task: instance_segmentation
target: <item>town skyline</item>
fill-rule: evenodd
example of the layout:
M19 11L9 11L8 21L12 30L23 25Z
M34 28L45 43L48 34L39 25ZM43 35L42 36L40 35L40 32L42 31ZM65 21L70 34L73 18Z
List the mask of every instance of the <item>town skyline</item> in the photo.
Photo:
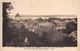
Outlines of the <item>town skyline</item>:
M60 19L69 18L76 18L78 16L74 15L20 15L21 20L22 19L26 19L29 18L36 19L40 18L44 19L47 18L45 19L52 18L62 18ZM15 19L15 15L9 15L9 18Z

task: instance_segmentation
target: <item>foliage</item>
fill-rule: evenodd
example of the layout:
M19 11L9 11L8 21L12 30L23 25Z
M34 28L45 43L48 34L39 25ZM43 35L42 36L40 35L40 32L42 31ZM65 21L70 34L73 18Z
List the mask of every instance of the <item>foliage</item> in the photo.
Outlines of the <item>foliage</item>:
M9 43L10 35L8 35L12 32L9 31L8 23L9 17L8 19L9 13L8 14L7 10L10 11L14 8L12 7L11 2L3 2L3 45L4 47L7 43L8 41Z

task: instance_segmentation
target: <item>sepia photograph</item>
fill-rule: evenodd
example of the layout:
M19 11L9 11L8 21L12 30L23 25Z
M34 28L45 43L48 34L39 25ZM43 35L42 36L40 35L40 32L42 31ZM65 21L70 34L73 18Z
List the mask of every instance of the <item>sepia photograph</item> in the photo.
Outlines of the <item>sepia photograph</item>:
M3 17L2 24L2 46L5 47L77 47L77 23L78 22L77 19L78 19L77 15L73 14L74 15L67 14L69 15L61 14L56 14L58 15L54 14L56 15L52 14L53 15L46 14L46 15L42 13L43 14L34 14L36 13L32 14L25 14L27 13L31 13L27 10L26 12L26 8L30 6L26 6L26 4L24 3L21 4L24 4L20 6L21 3L20 2L3 2L2 5L2 19ZM34 12L31 10L30 10L30 11ZM33 6L35 7L34 4ZM21 10L22 9L24 10Z

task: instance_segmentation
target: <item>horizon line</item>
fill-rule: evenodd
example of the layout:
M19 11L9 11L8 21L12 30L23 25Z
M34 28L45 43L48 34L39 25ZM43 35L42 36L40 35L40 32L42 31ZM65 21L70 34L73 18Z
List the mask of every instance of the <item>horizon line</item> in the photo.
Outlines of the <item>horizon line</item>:
M22 17L59 17L57 16L64 17L77 17L77 15L19 15ZM12 16L16 16L14 15L8 15L12 17Z

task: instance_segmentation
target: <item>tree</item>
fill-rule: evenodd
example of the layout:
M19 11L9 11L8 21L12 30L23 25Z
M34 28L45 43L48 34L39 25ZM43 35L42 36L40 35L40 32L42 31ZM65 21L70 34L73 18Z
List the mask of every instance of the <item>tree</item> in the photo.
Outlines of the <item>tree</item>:
M11 2L3 2L3 46L5 46L7 42L8 39L9 41L9 38L7 34L10 34L8 24L9 17L8 19L9 13L8 14L7 10L10 11L13 9L13 5L12 7Z
M43 19L41 18L38 19L41 21L43 21Z

